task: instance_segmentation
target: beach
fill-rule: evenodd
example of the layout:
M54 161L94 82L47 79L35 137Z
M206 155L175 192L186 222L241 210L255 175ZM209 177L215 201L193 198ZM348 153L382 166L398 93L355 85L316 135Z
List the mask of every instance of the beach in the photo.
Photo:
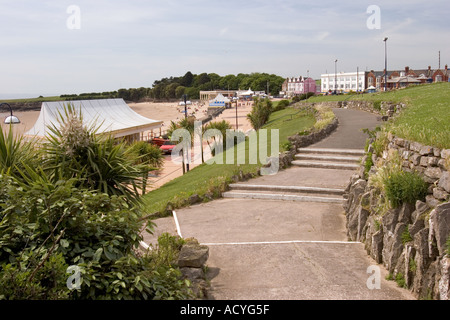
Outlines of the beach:
M172 121L177 122L184 118L184 106L179 106L178 102L144 102L140 103L129 103L130 108L139 114L150 119L163 121L163 125L162 129L163 135ZM212 122L226 120L231 124L232 128L236 128L236 118L237 120L237 129L246 132L252 129L251 125L247 119L247 114L252 110L251 102L240 102L237 112L237 117L236 116L236 108L234 103L232 108L226 109L218 116L212 120ZM170 155L164 155L165 160L164 167L160 170L151 174L149 178L149 187L147 191L152 190L179 176L183 173L181 164L173 163ZM14 115L20 119L21 123L13 125L13 130L15 135L22 135L32 128L39 116L40 111L26 111L22 112L14 112ZM200 102L193 101L192 105L187 105L187 110L188 116L194 115L198 120L206 116L208 107L207 103L202 105ZM4 110L0 111L1 127L4 129L9 127L2 122L10 114ZM150 132L145 132L143 137L148 139ZM199 164L190 163L190 170Z

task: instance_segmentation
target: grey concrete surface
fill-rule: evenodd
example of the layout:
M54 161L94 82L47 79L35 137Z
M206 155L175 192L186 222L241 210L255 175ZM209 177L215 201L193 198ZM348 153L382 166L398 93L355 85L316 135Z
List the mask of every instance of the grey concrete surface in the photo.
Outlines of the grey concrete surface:
M332 110L338 118L339 122L339 126L333 134L314 145L315 148L338 148L357 149L364 148L367 136L367 135L362 132L362 129L368 129L372 130L377 126L383 124L377 120L377 116L363 111L347 109L341 109L337 108Z
M210 256L207 262L210 285L210 299L231 300L359 300L400 300L415 299L408 291L397 287L395 282L385 280L386 270L369 257L361 243L347 242L344 211L341 204L268 200L234 199L222 199L176 210L176 220L180 227L181 236L185 238L194 237L210 247ZM264 176L245 182L249 184L286 185L337 188L345 187L354 171L345 170L321 169L292 167L272 176ZM375 125L376 117L369 114L339 109L335 111L340 120L340 127L331 137L320 143L320 147L348 148L352 149L364 147L365 139L358 129ZM157 228L154 235L145 234L145 242L154 243L158 235L164 232L177 233L175 219L169 217L156 220ZM374 274L367 270L371 266L380 269L380 288L370 289L367 284Z

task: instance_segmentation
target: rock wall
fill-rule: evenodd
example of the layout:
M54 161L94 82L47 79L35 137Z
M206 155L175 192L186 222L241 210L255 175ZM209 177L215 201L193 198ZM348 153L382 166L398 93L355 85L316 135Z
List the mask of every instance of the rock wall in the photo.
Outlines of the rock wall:
M206 270L206 263L209 257L209 250L208 246L200 245L196 239L192 238L188 238L180 251L177 263L182 273L183 277L191 282L193 291L196 296L201 299L207 296L208 283L207 285L205 270Z
M394 278L398 280L419 299L442 299L446 300L450 298L449 278L450 270L450 257L448 241L450 233L450 174L448 170L450 162L450 149L443 150L393 136L389 133L388 138L389 143L380 160L373 154L372 163L384 162L390 152L396 150L402 159L402 167L404 171L417 171L428 184L428 193L424 202L419 200L412 204L406 204L394 209L388 209L380 214L376 212L377 202L380 196L373 187L369 185L365 176L364 157L359 174L352 175L344 196L346 200L344 207L346 214L348 240L363 242L368 253L377 263L383 264ZM373 166L369 171L369 176L377 171ZM370 144L369 151L373 148Z

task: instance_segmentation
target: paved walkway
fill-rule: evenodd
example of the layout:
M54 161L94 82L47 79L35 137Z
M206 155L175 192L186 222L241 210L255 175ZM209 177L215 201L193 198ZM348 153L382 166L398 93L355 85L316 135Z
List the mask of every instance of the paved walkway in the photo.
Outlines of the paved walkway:
M385 280L386 270L367 255L363 243L347 242L344 211L341 204L331 203L273 200L226 198L175 211L174 217L155 220L158 226L155 235L145 235L145 242L154 242L158 235L164 232L179 233L183 238L194 237L210 247L210 256L207 263L209 268L208 276L211 284L210 299L231 300L288 300L327 299L415 299L408 291L398 288L395 282ZM272 176L262 176L243 183L244 184L308 187L344 188L355 170L344 170L298 167L292 167ZM359 111L338 109L334 111L339 118L340 126L334 134L312 147L360 149L364 147L365 139L360 128L373 128L377 124L375 116ZM367 284L374 276L373 265L380 271L380 288L370 289Z

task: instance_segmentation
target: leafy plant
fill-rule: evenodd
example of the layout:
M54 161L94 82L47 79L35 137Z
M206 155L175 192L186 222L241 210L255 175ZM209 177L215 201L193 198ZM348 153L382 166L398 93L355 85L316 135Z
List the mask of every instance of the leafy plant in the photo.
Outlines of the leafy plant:
M125 195L129 201L138 201L139 197L137 180L141 177L143 169L141 165L136 165L133 160L128 157L126 146L122 143L117 143L112 136L98 134L98 129L93 124L89 127L84 126L81 110L78 115L76 111L69 103L64 110L64 114L59 114L59 126L54 124L50 128L50 133L43 149L45 156L43 166L54 182L76 178L78 187L96 190L112 195Z
M370 170L374 164L372 158L373 153L372 152L368 152L367 155L364 165L364 173L365 179L368 179L369 172Z
M450 234L448 238L447 237L446 246L446 251L447 255L449 255L450 257Z
M161 149L147 142L143 141L139 141L134 143L126 150L126 154L130 157L131 161L141 169L142 190L142 194L145 194L148 178L148 174L151 170L155 170L163 167L164 163L164 158Z
M22 136L14 136L11 125L9 128L7 132L4 132L0 127L0 173L5 173L13 176L17 176L19 170L23 170L23 163L33 164L34 165L38 163L38 156L33 142L25 142Z
M258 130L269 120L270 115L272 112L272 104L270 100L268 99L264 99L264 100L257 98L255 98L253 104L252 111L247 116L247 117L251 124L253 128L253 129Z
M402 288L407 288L406 281L403 274L399 272L399 274L398 272L395 278L395 280L398 286Z
M401 171L392 172L388 177L383 180L386 197L394 208L399 206L403 203L415 203L416 200L424 200L427 193L428 186L427 184L420 175L414 172L408 172L399 170Z
M404 244L405 244L413 240L413 239L408 229L406 228L404 232L403 232L401 236L402 242Z

